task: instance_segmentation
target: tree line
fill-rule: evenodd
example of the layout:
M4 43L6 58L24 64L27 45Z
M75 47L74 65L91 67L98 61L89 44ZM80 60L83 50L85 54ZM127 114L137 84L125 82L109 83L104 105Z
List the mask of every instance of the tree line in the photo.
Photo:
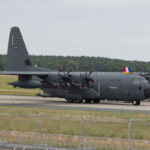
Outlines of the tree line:
M79 57L73 56L65 56L67 57L61 56L38 56L32 55L31 58L32 64L37 66L46 68L54 70L61 71L63 70L63 64L65 64L67 70L71 68L72 68L73 71L84 71L86 65L88 66L87 69L89 71L93 69L96 71L105 72L122 72L124 67L126 66L130 66L133 72L150 72L150 62L138 61L127 61L119 59L113 59L101 57L91 57L83 56ZM0 70L4 70L4 69L6 62L6 55L0 55Z

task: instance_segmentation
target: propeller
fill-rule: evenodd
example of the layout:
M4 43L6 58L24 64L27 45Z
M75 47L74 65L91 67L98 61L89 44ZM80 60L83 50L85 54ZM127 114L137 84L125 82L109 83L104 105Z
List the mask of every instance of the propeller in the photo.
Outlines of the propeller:
M75 74L69 74L74 70L71 68L69 68L67 72L66 69L65 63L62 67L62 73L58 73L59 78L60 76L59 86L63 86L62 85L66 88L69 86L81 86L79 87L85 86L89 89L88 90L90 89L90 82L94 82L95 81L91 78L91 74L94 72L94 68L93 70L92 68L90 72L87 71L88 66L86 64L84 68L85 72L84 74L80 74L80 76L79 76Z
M148 72L141 75L147 80L150 81L150 73Z
M146 64L144 64L144 73L140 73L140 75L144 77L146 80L150 81L150 73L148 72L146 72Z
M61 80L60 79L60 84L61 86L64 82L64 84L66 88L71 82L71 77L70 72L72 72L72 68L70 68L67 72L66 70L66 66L67 65L63 64L62 69L63 74L59 73L57 74L60 76Z
M83 75L81 74L80 76L82 79L85 85L86 85L89 91L90 86L90 82L94 82L95 81L91 78L91 74L95 71L94 70L93 68L90 72L87 72L87 65L85 65L85 74Z

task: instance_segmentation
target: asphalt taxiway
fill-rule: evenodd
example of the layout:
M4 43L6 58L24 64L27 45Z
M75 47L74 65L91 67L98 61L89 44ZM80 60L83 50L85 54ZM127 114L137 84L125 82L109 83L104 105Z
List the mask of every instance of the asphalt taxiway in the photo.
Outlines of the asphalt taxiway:
M141 105L139 106L134 106L130 103L126 103L113 101L101 101L100 103L96 104L91 104L81 103L82 104L74 103L73 104L67 103L65 99L56 98L42 97L23 96L16 96L0 95L0 105L11 106L30 107L35 107L48 108L63 109L82 110L100 111L125 112L133 112L146 113L150 113L150 102L141 102Z

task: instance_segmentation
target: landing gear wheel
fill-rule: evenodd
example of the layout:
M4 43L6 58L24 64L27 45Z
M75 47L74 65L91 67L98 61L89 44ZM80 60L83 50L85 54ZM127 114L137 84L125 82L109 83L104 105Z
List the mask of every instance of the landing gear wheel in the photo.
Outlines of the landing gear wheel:
M70 99L67 99L67 103L73 103L74 101Z
M91 103L91 99L85 99L86 104L87 103Z
M132 101L132 104L135 105L140 105L140 100L136 100Z
M95 103L99 103L101 101L98 99L94 99L93 102Z
M82 99L78 99L73 102L77 103L82 103L84 101Z

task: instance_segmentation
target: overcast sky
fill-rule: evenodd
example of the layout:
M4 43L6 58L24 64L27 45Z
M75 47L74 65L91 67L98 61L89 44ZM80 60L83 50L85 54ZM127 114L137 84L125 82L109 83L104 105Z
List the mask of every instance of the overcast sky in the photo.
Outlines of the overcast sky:
M129 60L137 60L150 61L150 0L0 0L0 54L6 54L7 50L9 31L12 26L19 26L21 30L29 52L29 54L40 55L60 55L79 56L83 55L88 56L95 56L124 59Z

